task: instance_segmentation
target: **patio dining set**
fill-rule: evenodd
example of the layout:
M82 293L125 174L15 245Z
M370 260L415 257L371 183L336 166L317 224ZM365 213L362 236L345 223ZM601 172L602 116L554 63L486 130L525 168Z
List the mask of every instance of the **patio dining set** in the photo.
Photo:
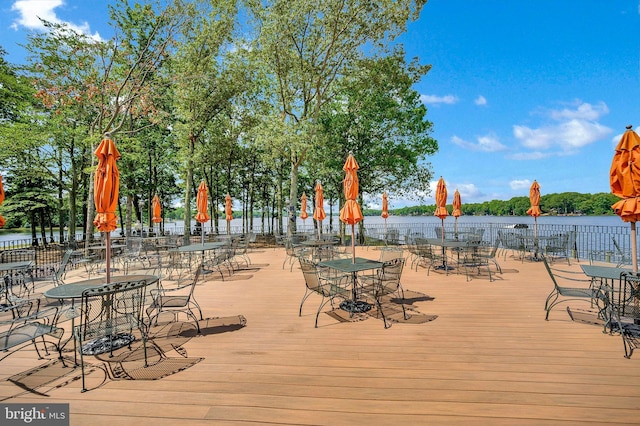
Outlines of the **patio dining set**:
M39 358L51 351L57 352L62 364L81 369L83 391L89 390L85 380L86 357L108 354L110 358L122 348L132 349L132 341L141 341L145 368L148 364L147 353L147 341L151 327L169 318L176 322L181 313L194 322L198 333L203 315L194 293L196 283L207 274L213 274L223 280L238 270L250 266L248 247L252 235L235 235L212 241L180 245L175 238L127 238L123 244L113 243L110 262L106 262L104 245L97 244L82 250L68 249L62 253L58 265L47 278L38 277L33 272L37 265L30 259L0 263L0 271L3 275L0 290L0 361L25 347L33 346ZM100 367L107 377L108 367ZM106 275L108 263L111 273Z

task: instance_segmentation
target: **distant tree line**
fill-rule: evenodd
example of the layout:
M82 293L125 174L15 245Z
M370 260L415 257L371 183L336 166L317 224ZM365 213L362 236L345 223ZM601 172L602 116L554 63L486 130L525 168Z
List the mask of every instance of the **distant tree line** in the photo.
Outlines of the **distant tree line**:
M543 215L610 215L614 214L611 207L619 198L610 193L585 194L574 192L567 192L563 193L547 194L541 196L540 207ZM512 197L508 200L494 200L478 203L463 204L461 209L464 215L524 216L531 205L528 196ZM404 216L414 216L433 215L435 211L435 205L419 205L390 210L392 214ZM380 214L380 210L369 210L364 211L366 215L375 215ZM452 206L448 204L448 211L452 212Z

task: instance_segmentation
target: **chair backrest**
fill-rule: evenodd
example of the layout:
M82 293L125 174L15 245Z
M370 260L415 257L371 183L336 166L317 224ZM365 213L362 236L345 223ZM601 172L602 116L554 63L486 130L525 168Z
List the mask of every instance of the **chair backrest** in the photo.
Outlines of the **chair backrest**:
M379 272L379 277L382 288L382 293L387 294L395 292L400 287L400 281L403 269L406 259L404 258L395 258L385 262Z
M634 322L640 319L640 276L631 272L626 272L621 274L622 285L622 294L619 300L620 305L619 310L620 308L619 314L626 317L633 318Z
M13 250L2 251L0 254L0 261L3 263L7 263L23 261L36 261L36 254L35 250L29 249L17 249Z
M393 248L385 248L381 249L379 259L380 262L385 262L385 261L404 257L404 253L402 248L400 247L395 247Z
M112 283L84 290L82 294L82 309L81 320L75 331L78 336L83 340L101 337L113 337L121 333L128 333L134 328L141 328L142 324L142 312L145 301L146 281L136 281Z
M612 241L617 254L621 257L623 263L627 263L631 261L630 260L615 238L615 237L612 236Z
M138 237L130 237L126 239L126 253L129 255L139 255L142 248L142 238Z
M310 290L318 293L322 293L322 287L317 271L316 265L312 262L304 258L300 257L299 259L300 265L304 278L306 287Z
M542 256L543 262L548 273L556 289L561 295L565 295L567 290L573 287L584 288L588 288L591 286L592 282L583 272L579 271L564 270L557 268L551 266L547 260L546 256Z
M433 251L432 246L427 239L423 238L415 238L416 250L416 255L423 257L432 258L434 255Z
M75 251L70 249L65 251L64 255L58 268L53 276L53 282L55 286L59 285L64 284L63 279L66 272L67 266L69 265L71 257Z

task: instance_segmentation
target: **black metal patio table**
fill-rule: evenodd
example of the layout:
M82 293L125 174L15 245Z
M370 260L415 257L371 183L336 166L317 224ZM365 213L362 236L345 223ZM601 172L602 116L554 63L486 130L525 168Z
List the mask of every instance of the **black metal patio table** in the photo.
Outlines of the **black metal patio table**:
M83 292L88 289L96 288L107 284L105 276L99 278L87 279L58 286L51 288L44 292L44 296L51 299L56 299L62 301L66 299L70 299L72 304L71 309L75 310L75 300L83 298ZM151 285L159 281L159 277L152 275L123 275L121 276L111 276L109 282L110 284L131 282L144 280L147 286ZM74 364L77 365L77 350L73 333L76 315L70 315L72 323L71 328L72 332L70 338L65 343L60 346L60 352L66 346L71 339L74 339Z
M622 285L623 280L621 279L622 273L632 273L631 269L610 266L598 265L580 265L583 271L593 282L598 280L601 290L609 292L609 297L613 298L617 297L619 303L626 299L626 287Z
M351 313L365 312L371 309L372 305L364 301L357 300L357 289L358 281L357 276L359 272L380 269L384 264L381 262L364 258L357 257L352 258L338 259L321 262L320 261L319 266L327 267L344 273L348 273L352 274L352 300L343 302L340 304L340 308Z

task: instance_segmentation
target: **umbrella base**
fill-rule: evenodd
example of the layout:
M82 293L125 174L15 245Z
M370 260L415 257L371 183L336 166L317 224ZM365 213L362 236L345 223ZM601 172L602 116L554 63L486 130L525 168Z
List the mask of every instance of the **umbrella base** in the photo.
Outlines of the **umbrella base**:
M369 311L372 307L372 305L366 302L362 301L345 301L340 304L340 308L345 311L352 313L361 313Z

